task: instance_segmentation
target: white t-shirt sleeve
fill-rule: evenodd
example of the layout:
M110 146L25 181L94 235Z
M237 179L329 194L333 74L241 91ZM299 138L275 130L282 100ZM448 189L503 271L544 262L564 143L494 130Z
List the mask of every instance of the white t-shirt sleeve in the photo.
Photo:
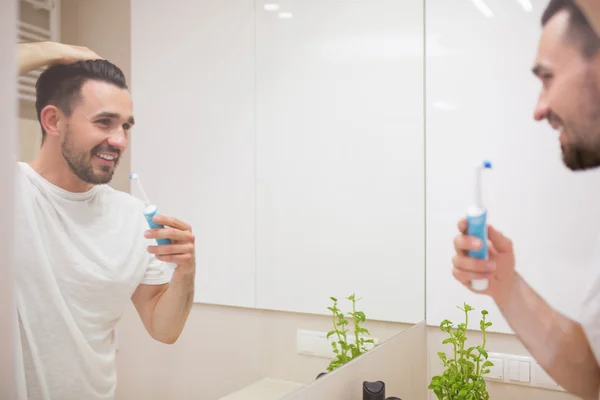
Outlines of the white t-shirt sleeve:
M583 329L588 339L591 348L597 360L600 360L600 311L599 296L590 297L590 296L584 305L582 314L580 320Z
M150 254L148 265L144 276L141 283L149 285L159 285L167 283L170 281L172 275L172 271L170 267L167 263L158 260L154 254Z
M596 360L600 363L600 273L596 273L586 286L586 294L584 297L578 322L580 323L587 337L590 346L595 356ZM591 259L595 271L600 270L600 243L597 244Z

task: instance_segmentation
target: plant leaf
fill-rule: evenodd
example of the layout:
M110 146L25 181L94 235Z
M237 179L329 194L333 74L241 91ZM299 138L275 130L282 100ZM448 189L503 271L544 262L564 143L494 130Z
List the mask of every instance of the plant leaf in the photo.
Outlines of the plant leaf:
M483 347L479 346L477 348L481 355L482 354L486 359L488 358L488 354L486 350Z

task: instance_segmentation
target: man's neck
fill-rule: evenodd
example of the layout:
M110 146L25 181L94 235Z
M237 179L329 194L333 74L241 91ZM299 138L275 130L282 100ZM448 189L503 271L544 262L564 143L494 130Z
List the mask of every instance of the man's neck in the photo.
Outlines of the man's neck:
M54 156L50 157L47 150L43 146L37 157L32 161L29 164L36 172L50 183L67 191L75 193L81 193L90 190L94 185L88 183L81 180L71 169L63 157L58 158L55 156L56 152L54 152Z

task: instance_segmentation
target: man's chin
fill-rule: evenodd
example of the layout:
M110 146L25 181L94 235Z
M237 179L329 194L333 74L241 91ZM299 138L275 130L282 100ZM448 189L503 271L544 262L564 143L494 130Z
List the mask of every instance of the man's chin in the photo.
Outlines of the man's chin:
M104 166L102 167L94 169L93 177L89 177L92 179L88 179L87 183L99 185L97 184L106 184L110 182L114 176L115 168L111 167L108 168Z
M562 159L563 163L569 170L574 171L579 171L583 168L582 167L579 163L576 156L573 154L566 151L564 146L561 146L562 152Z
M564 165L569 169L574 172L591 170L600 167L600 156L596 155L582 153L566 146L562 144L561 148L562 152L562 160Z
M111 182L113 178L114 174L114 171L107 173L97 174L96 177L97 184L107 184Z

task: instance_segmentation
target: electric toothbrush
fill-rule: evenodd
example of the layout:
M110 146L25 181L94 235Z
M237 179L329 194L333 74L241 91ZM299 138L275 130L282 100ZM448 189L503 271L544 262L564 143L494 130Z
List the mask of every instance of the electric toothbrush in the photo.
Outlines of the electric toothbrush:
M488 259L487 222L487 210L483 204L481 183L483 170L492 168L490 161L483 161L483 163L477 166L475 171L474 194L474 204L469 207L467 213L468 236L478 237L482 244L480 249L475 251L470 249L468 256L479 259ZM481 279L471 281L471 287L476 291L482 291L487 290L489 283L487 279Z
M165 226L157 224L153 221L153 217L158 213L158 209L156 205L151 204L141 184L139 177L135 172L130 175L130 180L137 182L139 190L144 200L144 204L145 208L144 211L144 215L148 223L151 228L163 228ZM159 238L156 240L159 245L169 244L171 243L169 239Z

